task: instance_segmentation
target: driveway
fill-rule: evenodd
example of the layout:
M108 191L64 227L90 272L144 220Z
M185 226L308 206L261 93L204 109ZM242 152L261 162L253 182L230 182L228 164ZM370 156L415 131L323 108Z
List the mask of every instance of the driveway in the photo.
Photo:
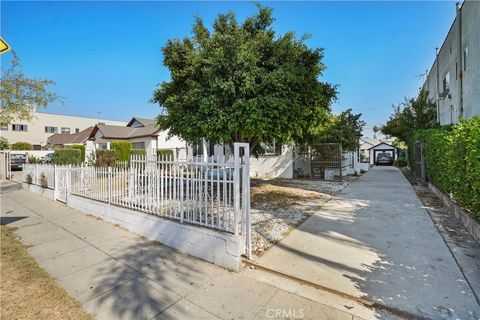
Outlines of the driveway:
M471 289L449 250L411 186L400 171L394 167L373 167L370 171L348 186L288 236L257 260L259 264L275 270L355 296L365 298L427 318L440 319L480 319L480 307Z

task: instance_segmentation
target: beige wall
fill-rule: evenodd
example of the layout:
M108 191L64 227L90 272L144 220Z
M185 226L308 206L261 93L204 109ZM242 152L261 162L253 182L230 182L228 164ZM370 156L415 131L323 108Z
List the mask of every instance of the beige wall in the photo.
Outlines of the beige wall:
M57 133L61 133L61 128L64 127L70 128L70 133L75 133L75 129L77 128L81 131L100 122L104 124L125 126L127 122L82 117L68 116L64 115L35 112L33 120L29 122L27 121L14 121L9 125L7 131L0 131L0 136L4 137L11 143L13 143L21 141L30 143L33 145L38 145L45 146L48 138L54 133L45 133L45 126L57 127ZM12 131L12 124L25 124L29 127L27 132Z

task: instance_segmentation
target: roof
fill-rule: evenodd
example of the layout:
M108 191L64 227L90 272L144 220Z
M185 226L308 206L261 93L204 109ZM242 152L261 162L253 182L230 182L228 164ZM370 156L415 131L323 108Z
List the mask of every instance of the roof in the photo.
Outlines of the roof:
M375 138L365 137L361 137L360 140L360 149L367 149L371 147L369 146L374 146L379 144L380 142L381 144L381 140Z
M55 145L62 145L69 144L82 143L86 141L90 136L94 128L95 127L91 126L77 133L69 134L58 134L58 133L51 135L53 136L48 137L48 143Z
M156 135L160 129L155 126L148 126L136 128L119 126L108 125L102 124L97 124L92 131L89 136L93 138L99 130L102 134L102 138L107 139L128 139L148 136L152 136Z
M385 142L380 142L380 143L369 148L368 150L372 149L379 146L383 144L384 145L388 146L394 149L396 149L398 148Z
M146 127L149 126L155 126L157 125L157 121L152 119L141 118L137 117L133 117L129 122L127 125L127 127L129 127L136 121L140 123L141 124Z

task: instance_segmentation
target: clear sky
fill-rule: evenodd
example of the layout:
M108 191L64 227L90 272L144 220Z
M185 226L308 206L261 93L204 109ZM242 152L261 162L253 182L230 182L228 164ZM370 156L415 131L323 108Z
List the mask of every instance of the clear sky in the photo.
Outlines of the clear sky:
M57 83L52 89L59 95L65 97L64 106L57 103L48 106L48 112L123 120L136 116L152 118L158 114L159 107L149 102L156 85L169 78L169 72L162 64L161 48L168 39L190 35L194 15L200 15L209 26L218 13L233 10L240 21L257 11L251 2L68 2L17 2L1 1L1 34L22 59L26 76L52 79ZM440 47L455 16L455 2L266 2L262 4L274 8L274 27L277 32L295 31L298 35L310 33L309 46L324 48L327 69L321 80L339 85L339 97L333 108L336 113L348 108L362 113L369 133L372 126L384 123L392 110L391 106L401 101L404 96L415 96L423 81L419 76L434 62L435 47ZM3 68L12 54L1 55Z

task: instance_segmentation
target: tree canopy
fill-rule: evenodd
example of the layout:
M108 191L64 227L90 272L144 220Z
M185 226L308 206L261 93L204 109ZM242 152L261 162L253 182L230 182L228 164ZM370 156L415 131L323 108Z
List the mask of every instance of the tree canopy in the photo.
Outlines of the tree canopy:
M407 142L412 133L417 129L424 129L436 126L435 120L436 118L436 108L435 103L429 100L427 91L421 90L417 98L405 98L405 101L394 107L394 111L386 123L381 129L383 134L397 138L404 142Z
M47 91L48 86L54 84L52 80L27 78L24 74L20 63L20 59L13 51L13 56L10 62L10 66L6 70L2 70L2 74L0 80L0 125L10 124L13 119L30 121L32 118L32 112L34 107L45 107L50 103L58 99L58 96L54 93Z
M197 17L192 29L193 36L181 39L171 39L162 49L165 65L170 70L171 80L164 82L154 91L152 102L159 103L163 112L157 117L160 128L169 129L170 135L177 135L190 142L195 142L202 138L215 142L249 142L252 150L260 142L269 142L274 141L288 143L304 140L311 126L320 126L330 112L330 105L336 97L336 86L318 80L325 68L323 62L323 49L318 48L312 49L305 44L306 37L298 37L292 32L277 34L272 27L272 9L258 6L258 13L248 18L240 24L232 12L218 15L211 30L206 27L201 19Z
M325 142L341 143L343 150L354 151L358 146L358 141L362 134L363 128L365 126L365 122L361 118L361 114L353 114L351 109L347 109L338 115L329 115L321 125L315 127L311 127L311 130L304 143L311 144L315 144Z

